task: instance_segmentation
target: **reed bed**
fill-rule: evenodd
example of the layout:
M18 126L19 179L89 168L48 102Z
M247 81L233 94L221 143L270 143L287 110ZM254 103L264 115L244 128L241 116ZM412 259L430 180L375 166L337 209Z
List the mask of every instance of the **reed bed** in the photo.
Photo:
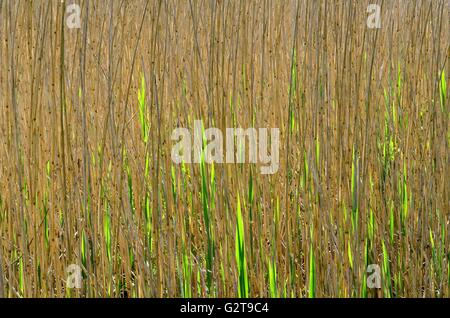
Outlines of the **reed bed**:
M323 0L240 0L26 1L0 0L0 297L450 297L449 93L450 55L450 1L444 0L327 1ZM205 127L280 128L280 166L276 174L262 175L258 163L212 164L205 162L175 164L171 158L171 132L178 127L193 127L194 120L202 120ZM67 27L66 6L74 3L81 7L80 29ZM68 268L73 263L82 269L82 288L67 288ZM381 4L381 28L367 27L369 3ZM369 265L380 266L381 288L371 288L367 283Z

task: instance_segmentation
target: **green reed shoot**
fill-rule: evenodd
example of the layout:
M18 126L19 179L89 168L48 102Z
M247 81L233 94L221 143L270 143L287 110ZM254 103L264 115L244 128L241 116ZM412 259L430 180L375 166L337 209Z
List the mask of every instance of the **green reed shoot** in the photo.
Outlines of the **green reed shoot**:
M236 262L238 270L238 298L247 298L249 294L249 289L247 269L246 254L245 248L244 229L243 216L242 218L240 199L238 194L237 201L237 216L235 247L235 252Z

